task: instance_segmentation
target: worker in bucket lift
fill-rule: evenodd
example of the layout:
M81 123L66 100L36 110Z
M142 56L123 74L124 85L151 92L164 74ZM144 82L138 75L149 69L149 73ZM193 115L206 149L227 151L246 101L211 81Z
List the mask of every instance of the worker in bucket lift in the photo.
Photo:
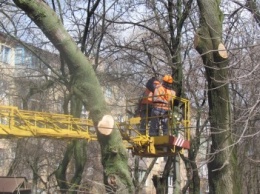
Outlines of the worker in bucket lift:
M155 89L153 97L153 106L151 114L151 123L149 133L150 136L159 136L159 132L160 124L161 124L163 135L168 135L168 116L169 112L171 109L171 100L176 94L176 92L172 89L173 79L171 75L165 75L162 80L162 84L158 85Z
M147 126L149 125L151 114L153 99L153 94L156 87L161 84L160 83L159 80L155 77L151 77L146 84L146 88L139 102L139 108L138 108L141 119L140 122L140 133L144 135L145 135Z

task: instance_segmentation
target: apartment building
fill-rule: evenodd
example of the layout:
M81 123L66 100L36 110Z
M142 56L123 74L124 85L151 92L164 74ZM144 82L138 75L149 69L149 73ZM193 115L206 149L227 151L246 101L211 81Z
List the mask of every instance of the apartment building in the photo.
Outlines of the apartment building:
M62 112L62 88L59 84L53 83L54 86L48 88L48 84L51 85L49 78L52 74L49 67L58 68L59 58L57 54L49 52L43 50L16 40L12 37L8 36L4 33L0 33L0 82L1 86L0 93L0 105L13 105L23 109L27 109L41 111L49 111ZM46 90L39 90L43 88L44 86Z

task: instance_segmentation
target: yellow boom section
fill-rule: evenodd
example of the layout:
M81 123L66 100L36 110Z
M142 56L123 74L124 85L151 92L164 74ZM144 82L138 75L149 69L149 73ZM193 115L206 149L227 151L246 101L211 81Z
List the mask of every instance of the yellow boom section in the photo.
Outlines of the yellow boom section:
M168 114L168 134L164 135L160 134L159 136L149 136L150 117L146 116L146 129L145 133L140 133L140 117L134 117L126 119L126 121L116 123L117 128L120 131L125 144L126 148L132 151L133 155L138 155L144 157L160 157L171 156L185 149L190 149L190 109L189 101L186 99L175 97L172 100L172 102L178 101L177 105L172 104L172 109ZM36 137L82 139L91 140L97 140L95 129L94 129L92 120L79 118L74 118L70 115L40 112L24 110L20 110L16 107L10 106L0 106L0 137ZM131 99L131 104L136 108L137 103ZM126 108L130 109L132 105ZM161 129L159 126L159 132Z
M20 110L16 107L8 106L0 106L0 136L4 136L25 137L40 137L63 138L71 138L91 140L96 140L96 135L94 130L92 121L87 119L81 119L73 118L71 115L57 114L50 113Z

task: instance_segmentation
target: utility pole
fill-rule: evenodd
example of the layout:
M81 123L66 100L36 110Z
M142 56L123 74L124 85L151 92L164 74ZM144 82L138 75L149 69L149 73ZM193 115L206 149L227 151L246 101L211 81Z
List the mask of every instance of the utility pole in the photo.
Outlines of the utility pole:
M173 163L174 167L173 180L173 193L176 194L181 194L181 185L180 170L180 157L177 153L176 156L175 155Z

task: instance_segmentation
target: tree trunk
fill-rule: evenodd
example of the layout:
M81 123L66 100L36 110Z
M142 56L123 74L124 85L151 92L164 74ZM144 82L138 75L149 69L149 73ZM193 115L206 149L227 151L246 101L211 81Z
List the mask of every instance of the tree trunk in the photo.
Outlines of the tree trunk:
M87 142L83 140L74 140L73 143L74 163L75 168L74 174L70 182L73 183L70 187L70 192L67 193L69 194L76 194L82 178L82 176L87 159L87 154L86 150L87 146ZM82 108L82 102L78 100L75 96L72 97L71 106L71 114L76 117L79 118L81 114Z
M152 180L156 190L156 194L167 194L167 186L166 188L167 182L167 178L169 177L160 177L157 175L153 175Z
M167 194L168 192L168 178L172 168L172 165L175 165L174 161L173 163L175 157L174 156L172 157L168 157L164 169L162 176L160 177L157 175L153 175L152 179L154 186L156 190L156 194ZM174 171L173 173L175 173Z
M56 170L55 174L57 181L58 184L60 188L61 193L64 194L69 190L69 185L66 177L66 172L71 158L73 154L73 142L69 142L71 143L68 143L67 148L64 155L62 160L60 164L59 165L58 169Z
M119 190L124 189L124 193L133 193L133 187L129 170L127 164L127 154L119 131L113 129L115 123L108 130L106 124L108 118L109 122L114 119L112 117L108 116L103 117L107 111L104 96L102 92L101 87L90 62L88 60L73 41L54 11L42 0L14 0L14 3L23 10L35 23L43 32L59 51L64 58L68 66L71 77L71 93L81 100L86 109L90 111L90 115L96 127L101 119L103 120L99 126L103 126L105 130L100 133L100 130L97 130L98 140L101 146L102 162L104 169L104 182L108 187L106 188L112 188L111 193ZM104 133L107 129L108 133Z
M194 137L191 136L191 146L189 150L188 151L188 157L187 159L184 155L180 155L181 157L185 163L186 170L187 174L187 181L185 185L182 190L182 193L186 193L188 190L190 194L199 194L201 189L200 188L200 182L199 169L196 163L196 158L200 148L201 142L201 130L204 130L206 125L208 124L208 120L204 121L204 122L201 126L201 122L202 116L201 112L197 112L196 119L196 129ZM204 102L201 103L204 104Z
M195 142L191 143L191 148L188 153L188 157L187 159L184 155L180 155L183 160L185 164L187 176L187 181L182 189L182 193L184 194L188 192L190 194L199 194L200 192L200 181L199 170L196 163L196 157L198 150L195 151L192 147L194 147Z
M175 157L174 156L174 161L173 166L174 164L173 170L174 168L173 173L174 171L173 182L173 192L176 194L181 194L181 183L180 168L180 157L177 153Z
M235 171L238 171L236 161L236 155L230 146L232 144L231 127L230 106L228 84L228 57L224 46L222 43L222 26L223 14L219 8L220 0L197 0L200 11L200 26L197 30L194 42L196 50L202 55L203 62L205 66L206 73L206 77L208 84L208 89L209 117L211 128L211 136L212 140L211 151L211 161L208 165L208 170L209 188L211 194L228 193L240 193L240 185L235 183L235 178L237 179L240 177L235 177Z
M140 157L138 156L135 157L134 172L134 182L135 190L135 194L140 194L144 192L144 186L146 181L157 160L157 158L153 158L153 159L146 170L142 180L140 180Z

